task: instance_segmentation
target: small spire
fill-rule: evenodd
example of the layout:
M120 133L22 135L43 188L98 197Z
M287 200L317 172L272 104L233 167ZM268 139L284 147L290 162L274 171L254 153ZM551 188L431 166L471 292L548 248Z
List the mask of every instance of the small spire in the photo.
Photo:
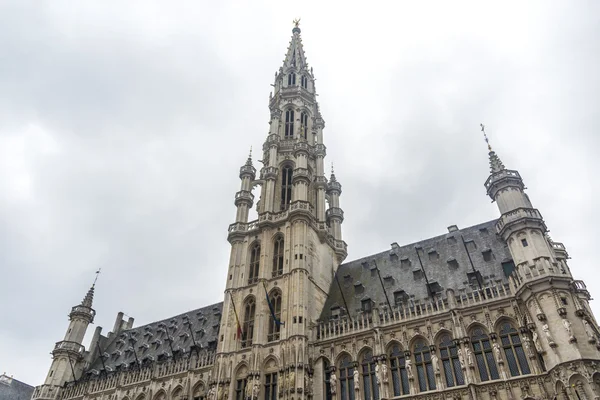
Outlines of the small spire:
M301 19L299 18L297 18L293 20L294 27L292 31L294 33L301 33L301 31L299 27L300 21Z
M250 146L250 149L248 158L245 165L247 166L251 166L253 165L252 160L252 146Z
M93 284L88 291L81 304L83 306L90 308L92 308L92 305L95 288Z
M336 179L334 171L334 166L332 161L331 166L331 174L330 181L332 182L336 182Z
M489 142L489 140L485 131L485 127L481 122L480 126L484 136L484 140L486 141L488 147L489 155L490 170L492 174L499 172L505 169L504 165L497 155L493 150Z

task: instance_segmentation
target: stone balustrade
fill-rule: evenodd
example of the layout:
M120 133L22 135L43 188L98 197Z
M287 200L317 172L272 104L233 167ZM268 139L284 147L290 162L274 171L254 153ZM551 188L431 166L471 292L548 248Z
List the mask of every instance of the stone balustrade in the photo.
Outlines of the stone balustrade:
M491 175L488 178L485 183L485 188L488 189L492 186L493 183L501 179L506 178L513 178L521 180L521 177L518 171L514 170L509 170L505 169L503 170L495 173Z
M500 218L496 223L496 229L499 234L503 233L504 229L516 222L524 219L541 221L543 224L543 219L541 213L537 209L527 208L519 208L503 214Z

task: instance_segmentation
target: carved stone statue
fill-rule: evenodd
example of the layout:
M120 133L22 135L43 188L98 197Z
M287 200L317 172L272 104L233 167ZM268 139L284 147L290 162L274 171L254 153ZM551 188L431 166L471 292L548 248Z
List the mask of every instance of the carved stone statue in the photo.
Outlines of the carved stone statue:
M495 356L497 362L502 362L500 346L496 341L494 344L493 342L493 348Z
M295 373L293 370L290 370L289 374L288 372L288 380L287 384L289 389L295 388Z
M375 369L375 371L376 381L378 385L381 384L382 379L381 378L381 370L379 364L376 364Z
M257 400L259 395L260 390L260 386L259 379L257 376L254 381L253 387L252 390L252 396L253 400Z
M213 385L211 385L209 390L207 394L207 399L210 400L215 400L216 394L216 389L214 383Z
M565 318L562 320L563 324L563 325L569 336L569 337L573 337L572 332L571 322L567 319Z
M305 373L304 378L304 389L307 394L312 394L312 390L313 378L307 373Z
M539 337L536 331L533 331L532 336L532 340L535 348L537 352L542 352L542 348L540 343L539 341Z
M336 375L334 371L332 371L330 375L330 390L332 395L335 395L336 393L337 383L337 379Z
M406 358L405 362L405 366L407 373L407 374L409 378L413 378L412 363L410 359L408 358Z
M251 399L252 397L252 390L253 386L252 384L251 377L249 377L246 384L245 391L245 399Z
M457 352L460 365L463 370L465 367L465 363L461 348L458 348Z
M523 335L522 338L523 344L525 348L525 350L528 356L533 356L534 354L531 347L531 342L530 338L526 335Z
M431 358L432 363L435 373L439 373L440 372L439 359L436 353L437 352L433 352Z
M381 371L382 375L382 382L385 384L387 384L389 380L388 373L388 368L386 362L382 363Z
M469 366L473 366L473 357L472 352L468 346L466 349L467 363Z
M583 319L583 324L587 335L590 341L595 341L596 339L596 335L590 323L585 319Z
M359 373L357 369L355 367L353 374L354 386L354 390L359 392L360 388Z
M554 343L554 341L550 332L548 324L544 324L542 328L543 331L549 343L550 344Z
M222 386L219 386L218 390L217 399L219 400L223 400L224 396L224 391Z

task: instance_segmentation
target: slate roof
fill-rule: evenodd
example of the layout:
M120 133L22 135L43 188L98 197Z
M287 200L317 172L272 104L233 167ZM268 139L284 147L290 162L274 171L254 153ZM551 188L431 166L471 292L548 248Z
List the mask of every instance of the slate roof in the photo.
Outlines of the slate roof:
M29 400L34 392L34 387L17 380L6 375L2 374L0 377L0 400Z
M475 270L479 272L482 285L508 283L501 263L512 261L507 245L496 233L495 226L496 220L491 221L403 246L393 243L390 250L340 265L336 273L339 284L334 280L320 318L322 322L332 317L332 308L345 309L344 300L340 292L341 287L351 316L360 312L363 300L372 300L372 305L383 305L387 303L376 268L378 267L390 303L394 306L394 292L405 305L431 298L427 288L427 280L433 292L445 299L447 289L453 289L457 296L461 290L478 288L477 274L473 274L472 260ZM462 237L469 251L470 262Z
M171 357L173 351L178 355L188 354L193 350L194 342L203 349L215 351L217 343L223 303L221 302L185 313L180 315L127 330L122 331L115 335L107 346L102 348L104 356L104 364L109 372L131 365L136 362L136 356L141 363L156 361ZM98 355L90 365L87 372L99 371L103 369L102 361ZM170 346L168 337L173 338ZM194 341L191 336L193 332Z

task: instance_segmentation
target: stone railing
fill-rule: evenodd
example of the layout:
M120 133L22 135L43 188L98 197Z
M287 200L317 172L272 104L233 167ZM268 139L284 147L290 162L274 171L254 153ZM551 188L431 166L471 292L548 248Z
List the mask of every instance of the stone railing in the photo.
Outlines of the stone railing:
M538 220L543 221L542 215L537 209L527 208L519 208L503 214L500 218L496 223L496 230L500 234L507 225L519 220L524 219L534 219Z
M390 313L385 305L382 312L362 313L350 319L346 316L320 323L317 327L317 340L324 340L331 339L350 334L366 331L375 327L385 327L408 322L448 312L452 309L461 309L512 297L512 293L507 285L493 285L454 296L445 299L427 300L416 302L410 301L406 304L395 305Z
M549 257L540 257L535 259L531 265L529 262L524 262L516 266L509 278L510 283L513 285L514 292L524 285L541 277L571 277L570 271L561 263L553 262Z
M503 178L515 178L520 180L521 178L519 173L515 170L505 170L507 169L494 173L486 180L485 185L486 189L489 189L490 187L493 183L494 182Z
M254 200L254 196L251 191L243 190L239 190L235 195L235 205L237 206L242 202L247 202L251 204L252 204Z
M72 307L71 314L79 314L85 316L91 316L93 321L93 319L95 315L95 310L89 307L81 305L77 305L77 306Z
M332 217L337 217L341 219L343 222L344 216L344 214L342 209L338 207L330 207L330 208L326 210L326 218L328 219Z
M56 399L61 389L57 386L49 385L41 385L36 387L35 388L33 394L31 398L34 399Z
M77 342L67 341L56 342L55 347L53 353L59 351L65 351L77 354L78 355L82 355L85 351L85 347Z

